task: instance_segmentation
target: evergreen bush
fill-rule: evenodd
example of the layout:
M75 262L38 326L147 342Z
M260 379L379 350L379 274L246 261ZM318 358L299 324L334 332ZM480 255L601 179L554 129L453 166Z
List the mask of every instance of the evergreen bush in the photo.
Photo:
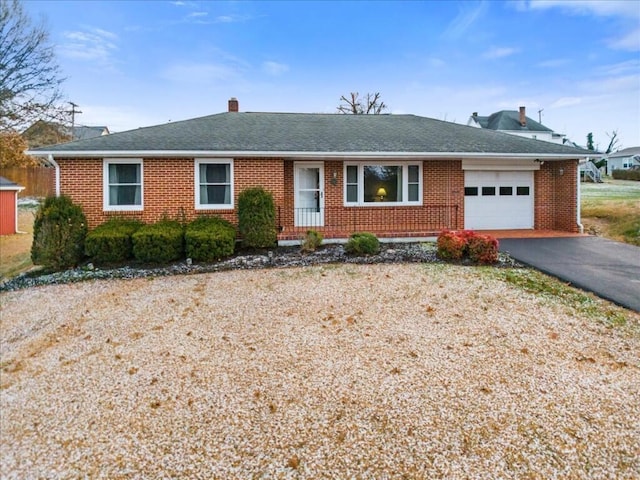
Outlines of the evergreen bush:
M102 264L106 264L122 262L133 258L133 244L132 237L135 232L143 226L142 222L132 219L116 218L112 218L90 231L87 235L85 243L85 252L95 263Z
M207 217L203 216L196 219L187 225L185 233L185 244L186 256L196 261L214 261L234 254L236 235L236 229L230 222L218 217Z
M346 253L354 255L372 255L377 254L380 250L380 243L377 237L371 233L367 232L358 232L352 234L344 247Z
M165 263L183 258L184 252L184 228L178 221L170 220L162 220L156 223L145 225L136 231L132 236L134 257L139 261L146 263Z
M56 197L52 196L45 199L39 209L34 220L34 228L31 255L32 262L36 265L41 265L48 269L59 270L76 266L84 259L84 245L87 232L86 217L81 207L73 203L69 197L65 196Z
M238 227L242 240L244 246L250 248L268 248L274 246L277 240L276 221L276 213L274 201L272 195L261 187L255 187L243 191L239 194L238 201Z

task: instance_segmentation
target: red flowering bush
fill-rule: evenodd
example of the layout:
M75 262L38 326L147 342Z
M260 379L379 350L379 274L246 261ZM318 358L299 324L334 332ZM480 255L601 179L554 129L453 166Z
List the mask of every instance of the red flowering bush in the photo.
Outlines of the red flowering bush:
M476 263L487 264L496 263L498 260L498 240L488 235L474 235L467 240L467 252L469 259Z
M445 230L440 233L437 240L437 254L440 258L448 260L459 260L467 258L476 263L487 264L498 262L498 240L491 236L478 234L470 230L466 230L455 232Z
M449 260L458 260L464 257L467 240L457 233L449 231L442 231L438 237L437 242L437 255L441 258Z

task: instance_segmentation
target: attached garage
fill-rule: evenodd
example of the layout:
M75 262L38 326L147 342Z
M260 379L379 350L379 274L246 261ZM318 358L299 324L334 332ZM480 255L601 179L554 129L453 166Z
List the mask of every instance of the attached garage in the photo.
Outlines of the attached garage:
M494 168L493 170L487 169L478 169L482 165L475 165L470 168L465 168L464 211L464 219L465 229L482 230L517 229L534 229L534 171L540 166L529 162L521 165L501 166L501 170L496 170L496 165L485 164L483 168Z

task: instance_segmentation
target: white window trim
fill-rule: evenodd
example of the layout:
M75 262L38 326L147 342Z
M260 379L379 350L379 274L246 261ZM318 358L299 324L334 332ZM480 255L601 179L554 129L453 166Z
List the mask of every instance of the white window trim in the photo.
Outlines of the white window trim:
M103 211L143 211L144 207L144 169L143 160L140 158L103 158ZM109 202L109 164L140 164L140 177L141 201L140 205L110 205Z
M232 158L226 159L211 159L204 158L200 159L196 159L194 163L194 170L195 210L230 210L234 209L234 163ZM200 202L200 164L230 164L230 204L208 204L202 205Z
M423 205L423 189L424 185L423 170L423 162L419 161L361 161L357 162L345 162L343 166L343 203L345 207L382 207L405 206L419 206ZM418 201L386 202L364 202L364 166L399 166L403 167L403 198L408 199L408 187L409 183L408 166L418 166L419 170L418 175ZM347 202L347 166L357 166L358 181L358 200L355 202Z

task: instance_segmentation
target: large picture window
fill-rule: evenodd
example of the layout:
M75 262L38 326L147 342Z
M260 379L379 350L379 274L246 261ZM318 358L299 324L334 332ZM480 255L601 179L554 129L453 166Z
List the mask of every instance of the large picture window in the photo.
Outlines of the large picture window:
M366 205L371 206L394 205L421 205L422 191L422 164L383 162L378 163L352 163L345 165L345 205Z
M143 165L141 159L123 159L113 160L105 159L103 176L104 178L104 210L120 211L143 210Z
M233 164L232 160L197 160L195 165L196 173L196 209L229 209L233 208Z

